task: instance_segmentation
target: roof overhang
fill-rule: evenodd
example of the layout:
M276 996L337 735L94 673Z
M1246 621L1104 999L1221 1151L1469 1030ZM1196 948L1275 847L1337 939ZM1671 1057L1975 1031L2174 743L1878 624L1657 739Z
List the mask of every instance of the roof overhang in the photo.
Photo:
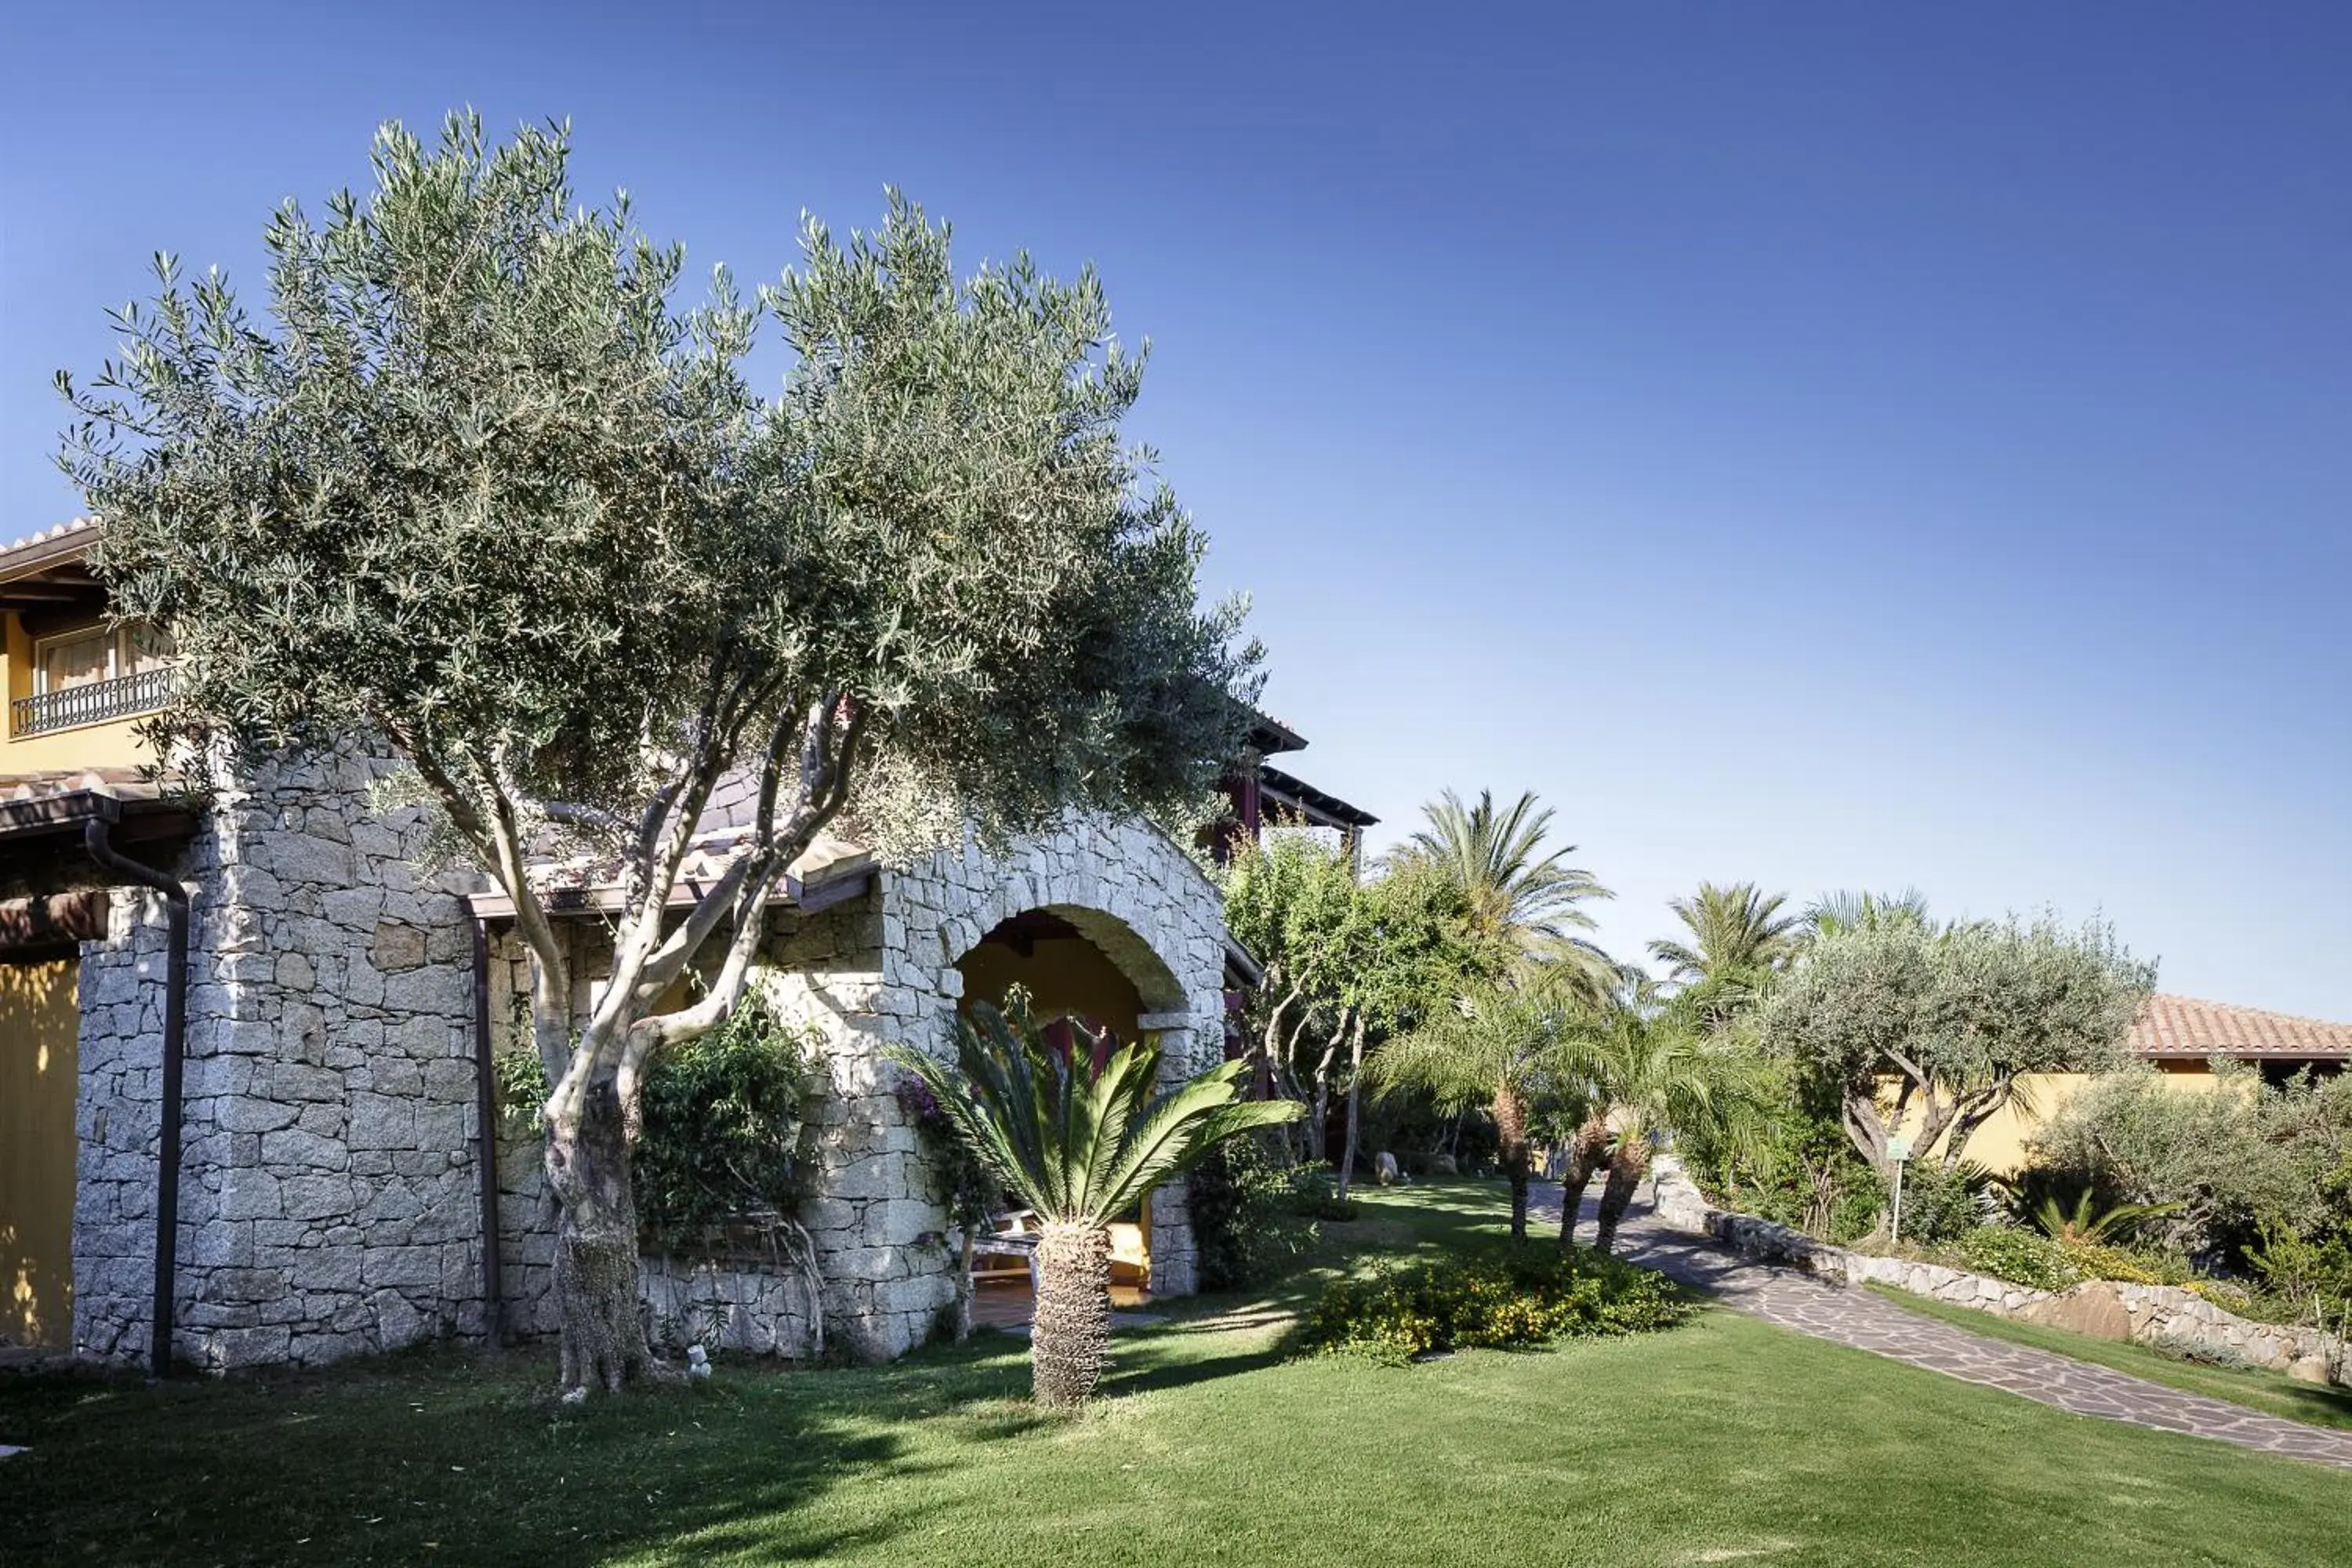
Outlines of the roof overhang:
M1261 798L1280 805L1290 805L1311 824L1354 828L1367 827L1380 822L1377 816L1274 767L1260 765L1259 773Z
M86 555L103 531L95 521L79 520L0 550L0 610L31 613L90 609L103 604L104 586L88 568Z
M877 868L871 853L861 852L785 876L779 906L807 914L849 900L867 891L876 882ZM555 919L618 916L627 909L623 884L615 879L558 884L540 889L541 905ZM724 866L708 871L680 876L671 889L665 908L681 911L695 907L723 879ZM468 894L467 901L476 918L489 921L512 919L516 911L513 898L500 889Z

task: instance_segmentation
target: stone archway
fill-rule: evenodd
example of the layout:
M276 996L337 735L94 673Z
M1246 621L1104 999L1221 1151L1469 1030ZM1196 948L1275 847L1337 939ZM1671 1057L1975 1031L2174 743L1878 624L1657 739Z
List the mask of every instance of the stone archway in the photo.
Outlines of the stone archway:
M1064 1049L1076 1043L1066 1031L1068 1020L1102 1038L1102 1048L1189 1026L1182 984L1141 934L1108 910L1062 903L1033 907L1003 918L959 957L953 965L962 983L955 1005L959 1017L982 1005L1000 1004L1016 985L1026 993L1033 1014ZM1113 1297L1122 1305L1134 1306L1153 1285L1177 1271L1189 1282L1190 1231L1162 1232L1161 1218L1181 1225L1175 1206L1156 1197L1112 1224L1111 1252ZM1030 1275L1019 1258L983 1259L980 1311L982 1321L1025 1321ZM1190 1058L1181 1052L1172 1061L1163 1058L1162 1079L1171 1082L1184 1076ZM1183 1243L1184 1261L1171 1271L1164 1238L1171 1233Z

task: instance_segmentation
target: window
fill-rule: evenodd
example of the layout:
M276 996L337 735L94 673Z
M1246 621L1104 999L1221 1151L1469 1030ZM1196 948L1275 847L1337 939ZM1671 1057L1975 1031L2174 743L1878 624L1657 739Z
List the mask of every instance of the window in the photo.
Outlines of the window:
M115 630L89 626L36 641L33 689L37 696L163 668L169 662L172 650L168 636L154 627L136 626Z
M119 635L100 629L85 629L63 636L42 639L36 645L35 691L39 694L59 691L112 678L114 674Z
M32 691L9 705L9 735L17 738L123 719L161 709L169 699L172 684L172 648L168 637L139 625L118 629L87 626L35 640L29 673Z

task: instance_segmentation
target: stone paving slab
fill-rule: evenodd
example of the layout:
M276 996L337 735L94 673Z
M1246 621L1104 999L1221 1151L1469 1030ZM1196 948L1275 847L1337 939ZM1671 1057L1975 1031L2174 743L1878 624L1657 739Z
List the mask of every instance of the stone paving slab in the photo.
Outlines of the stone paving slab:
M1703 1238L1664 1226L1639 1205L1620 1226L1619 1254L1703 1290L1735 1310L1821 1339L1860 1349L1958 1379L1996 1388L2073 1413L2207 1438L2352 1470L2352 1431L2307 1426L2041 1350L1985 1336L1910 1311L1869 1291L1832 1285L1799 1271L1743 1258ZM1561 1196L1557 1184L1538 1184L1531 1198L1530 1232L1536 1230L1538 1212L1556 1234ZM1594 1199L1580 1214L1579 1240L1591 1240Z

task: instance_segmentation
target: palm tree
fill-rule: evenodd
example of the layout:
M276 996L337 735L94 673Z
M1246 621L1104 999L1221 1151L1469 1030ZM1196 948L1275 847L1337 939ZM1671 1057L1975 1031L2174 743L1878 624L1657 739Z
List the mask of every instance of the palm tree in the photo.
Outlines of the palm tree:
M1612 1134L1605 1166L1607 1173L1598 1214L1596 1246L1610 1251L1622 1218L1664 1134L1736 1124L1749 1098L1748 1060L1720 1047L1695 1016L1670 1002L1662 1011L1649 1012L1636 1005L1621 1005L1591 1042L1585 1054L1595 1101Z
M1590 871L1566 864L1575 846L1543 851L1554 813L1526 791L1509 807L1497 807L1491 791L1482 790L1475 805L1467 805L1451 788L1423 808L1429 826L1412 835L1403 852L1423 857L1464 890L1480 931L1526 962L1551 962L1597 992L1614 986L1619 968L1592 942L1574 932L1591 931L1596 923L1581 905L1614 896Z
M1929 921L1927 896L1914 887L1899 894L1845 891L1825 894L1809 905L1801 917L1800 944L1844 930L1874 929L1883 924L1916 923L1924 925Z
M1041 1223L1037 1296L1032 1331L1033 1389L1041 1405L1076 1405L1090 1397L1101 1377L1109 1327L1109 1226L1161 1184L1184 1173L1221 1143L1244 1131L1293 1120L1302 1108L1289 1100L1243 1100L1240 1081L1245 1063L1228 1061L1154 1096L1161 1056L1156 1039L1108 1049L1108 1036L1057 1051L1016 997L1007 1012L982 1005L959 1023L961 1072L919 1053L902 1049L893 1057L924 1083L956 1133L993 1177L1035 1213Z
M1531 1162L1528 1124L1538 1103L1558 1089L1579 1083L1573 1045L1563 1036L1563 1003L1551 987L1490 983L1392 1041L1367 1065L1365 1076L1378 1096L1414 1089L1429 1094L1442 1112L1484 1105L1495 1121L1501 1161L1512 1192L1511 1235L1525 1239Z
M1739 882L1724 887L1702 880L1694 899L1673 898L1667 906L1688 931L1689 942L1664 939L1649 943L1652 956L1667 966L1670 980L1689 982L1737 972L1760 973L1780 967L1798 952L1803 922L1799 916L1780 914L1786 894L1763 895L1753 882Z

